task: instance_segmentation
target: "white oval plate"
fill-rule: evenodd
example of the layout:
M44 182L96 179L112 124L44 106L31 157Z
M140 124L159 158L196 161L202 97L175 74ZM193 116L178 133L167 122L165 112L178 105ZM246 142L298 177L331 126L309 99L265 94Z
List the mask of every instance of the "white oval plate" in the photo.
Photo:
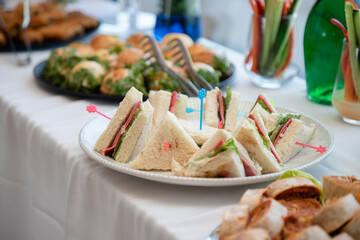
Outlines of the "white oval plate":
M109 123L109 120L100 116L88 122L81 131L79 137L80 147L93 159L105 166L120 172L134 176L154 181L180 185L201 186L223 186L242 185L263 182L275 179L281 175L285 170L305 170L314 167L329 156L334 147L334 140L332 132L325 126L316 120L302 113L301 119L308 125L312 123L315 125L315 131L311 141L307 144L315 146L326 146L327 150L323 155L310 148L304 148L290 160L284 164L283 171L259 176L231 178L196 178L175 176L170 172L162 171L145 171L132 169L128 163L119 163L94 151L93 149L96 142ZM244 112L249 112L254 102L244 101L240 101L239 111ZM198 110L200 104L197 98L191 98L188 105L193 107ZM199 120L199 113L194 112L187 115L189 120ZM277 109L280 113L289 112L297 112L289 108L277 107ZM113 116L116 110L115 108L108 116Z

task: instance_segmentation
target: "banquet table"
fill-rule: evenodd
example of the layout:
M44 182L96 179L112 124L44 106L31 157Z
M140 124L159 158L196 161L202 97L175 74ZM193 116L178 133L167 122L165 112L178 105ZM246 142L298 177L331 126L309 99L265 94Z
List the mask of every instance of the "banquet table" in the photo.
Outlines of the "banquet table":
M92 104L96 105L99 111L106 113L115 109L119 103L92 99L80 99L53 93L43 89L36 82L32 72L35 65L49 56L50 51L39 51L33 53L33 63L25 67L16 66L9 54L0 53L0 235L0 239L128 239L187 239L205 239L213 229L219 225L225 208L236 204L246 189L266 186L269 182L257 184L222 187L208 187L186 186L162 183L139 178L121 173L103 166L86 155L79 146L79 133L84 125L97 116L85 111L87 105ZM306 87L305 80L298 77L282 88L274 90L261 89L254 86L243 68L244 55L207 40L200 41L225 53L236 67L236 79L230 86L241 93L241 99L255 101L258 94L264 93L273 98L279 106L291 108L315 118L331 130L335 139L335 146L331 155L320 164L306 171L320 180L323 175L355 175L360 178L360 127L347 124L342 121L340 116L333 107L316 104L306 99Z

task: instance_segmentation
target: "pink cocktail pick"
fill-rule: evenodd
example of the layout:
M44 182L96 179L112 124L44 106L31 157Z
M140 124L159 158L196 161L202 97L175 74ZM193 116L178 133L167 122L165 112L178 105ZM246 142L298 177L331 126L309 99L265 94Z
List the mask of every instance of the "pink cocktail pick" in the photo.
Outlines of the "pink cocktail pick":
M87 106L86 109L89 113L97 113L102 116L110 120L111 120L111 118L102 113L97 111L97 107L95 105L91 105L91 104Z
M327 147L322 147L324 146L319 145L319 147L317 147L301 143L297 142L295 143L298 145L299 145L310 148L316 149L316 152L318 152L322 154L326 152L327 151Z
M171 146L170 143L169 145L165 139L164 144L164 151L167 152L168 152L168 148L172 147Z

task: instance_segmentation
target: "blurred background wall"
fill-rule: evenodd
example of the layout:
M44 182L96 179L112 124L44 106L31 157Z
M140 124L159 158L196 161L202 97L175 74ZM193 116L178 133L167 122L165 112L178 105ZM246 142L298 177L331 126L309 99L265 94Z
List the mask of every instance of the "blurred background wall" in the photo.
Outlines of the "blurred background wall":
M247 53L247 45L252 11L248 0L202 0L203 36L227 46L243 53ZM304 29L307 17L315 1L316 0L303 0L299 12L295 27L296 33L294 55L293 60L300 69L300 75L304 76L303 38ZM157 12L158 0L138 0L140 9L155 13Z

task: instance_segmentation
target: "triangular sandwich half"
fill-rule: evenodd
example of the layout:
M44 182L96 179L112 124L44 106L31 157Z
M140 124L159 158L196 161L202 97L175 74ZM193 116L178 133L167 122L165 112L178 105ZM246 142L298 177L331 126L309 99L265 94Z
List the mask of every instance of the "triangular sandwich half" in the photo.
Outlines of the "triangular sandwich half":
M248 152L250 157L258 163L262 168L262 173L269 173L281 171L282 165L281 161L274 147L269 139L261 118L259 115L255 118L251 113L247 118L244 118L234 131L233 135L245 148Z
M131 168L138 169L149 170L153 169L160 170L170 170L172 159L178 162L179 164L184 165L199 148L194 141L181 125L174 114L168 111L163 120L153 134L148 143L137 157L130 164Z

